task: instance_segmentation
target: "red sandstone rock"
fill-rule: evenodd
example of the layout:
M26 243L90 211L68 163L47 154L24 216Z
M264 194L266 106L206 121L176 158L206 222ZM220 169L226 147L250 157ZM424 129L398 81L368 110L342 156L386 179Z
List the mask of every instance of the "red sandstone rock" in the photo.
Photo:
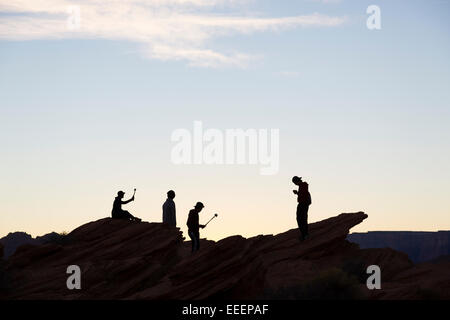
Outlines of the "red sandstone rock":
M430 264L414 266L405 254L389 249L368 249L360 250L358 246L345 240L351 228L364 220L368 215L361 212L341 215L309 225L311 237L300 243L298 230L294 229L277 235L261 235L247 239L240 236L232 236L217 242L202 240L200 252L190 255L190 243L184 242L180 229L157 223L138 223L106 218L86 224L72 231L62 243L20 247L6 262L5 271L10 281L6 299L237 299L256 299L273 298L275 293L287 289L293 291L330 270L339 276L348 262L359 261L364 269L371 264L380 265L382 272L382 290L369 291L362 282L358 286L362 298L381 299L409 299L425 297L449 298L450 278L448 264ZM66 286L66 268L73 264L80 266L82 290L68 290ZM439 290L432 289L439 285Z

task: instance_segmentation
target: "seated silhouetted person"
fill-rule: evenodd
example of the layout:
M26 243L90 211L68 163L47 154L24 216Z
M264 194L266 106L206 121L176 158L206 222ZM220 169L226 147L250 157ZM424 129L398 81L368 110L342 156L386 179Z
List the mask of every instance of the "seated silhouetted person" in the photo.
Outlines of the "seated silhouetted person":
M291 179L293 183L298 186L298 190L292 190L297 196L297 202L298 202L296 215L297 221L301 235L300 236L300 240L304 240L309 237L308 226L308 213L309 207L311 203L311 196L309 192L309 187L307 182L302 181L302 177L295 176Z
M113 205L112 214L112 218L117 219L122 219L136 221L141 221L141 219L135 217L128 212L129 211L122 210L122 204L126 204L132 201L134 201L134 196L128 200L126 201L122 201L123 198L125 193L123 191L119 191L116 198L115 199Z
M167 199L164 203L162 207L163 211L163 223L165 223L171 226L176 227L176 209L175 204L173 200L175 197L175 191L171 190L167 192Z
M204 205L200 202L196 202L198 203L195 205L194 209L190 210L187 223L188 229L188 234L192 241L192 253L199 250L200 246L200 241L199 228L204 228L205 226L199 224L199 212L203 209Z

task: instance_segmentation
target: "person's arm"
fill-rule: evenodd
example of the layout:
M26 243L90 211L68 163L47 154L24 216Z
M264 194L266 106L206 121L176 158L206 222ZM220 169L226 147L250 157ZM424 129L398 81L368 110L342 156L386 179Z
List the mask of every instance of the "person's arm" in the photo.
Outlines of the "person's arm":
M167 214L166 203L164 203L162 207L162 221L163 223L167 223Z
M172 202L170 208L172 220L173 225L177 226L176 225L176 213L175 204L176 203Z
M192 217L191 213L189 213L187 223L188 229L191 229L192 223Z
M172 202L167 202L166 213L167 217L166 217L168 225L176 225L175 216L174 207L174 203Z
M175 205L172 201L170 204L169 202L169 206L168 208L171 216L174 216L175 214Z
M126 204L130 202L134 201L134 195L133 197L126 201L121 201L121 204Z

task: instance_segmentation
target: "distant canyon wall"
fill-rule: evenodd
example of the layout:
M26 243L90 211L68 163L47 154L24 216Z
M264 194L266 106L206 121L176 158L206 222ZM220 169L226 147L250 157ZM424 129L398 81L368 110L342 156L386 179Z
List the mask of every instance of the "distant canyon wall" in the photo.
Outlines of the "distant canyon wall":
M442 256L450 255L450 231L426 232L402 231L372 231L365 233L353 233L348 235L347 240L359 244L361 249L372 248L384 248L388 247L406 253L414 263L419 263L435 259Z

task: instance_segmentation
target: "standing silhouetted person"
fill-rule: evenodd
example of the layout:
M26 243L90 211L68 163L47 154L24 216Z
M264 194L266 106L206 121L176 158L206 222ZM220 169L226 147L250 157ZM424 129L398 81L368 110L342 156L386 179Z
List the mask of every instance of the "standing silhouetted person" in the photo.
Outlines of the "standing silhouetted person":
M176 209L175 204L173 200L175 197L175 191L171 190L167 192L167 199L164 203L162 207L163 211L163 223L165 223L171 226L176 227Z
M134 201L134 196L128 200L126 201L122 201L123 198L125 193L123 191L119 191L113 203L112 216L112 218L117 219L121 219L137 221L141 221L141 219L135 217L128 212L129 211L122 210L122 204L126 204L132 201Z
M204 206L201 202L197 202L197 203L194 208L195 209L190 210L187 222L188 230L188 234L192 241L192 253L199 250L200 246L200 241L199 228L204 228L205 226L199 224L199 213L204 207Z
M303 242L309 235L308 230L308 210L311 203L311 196L308 189L308 184L302 180L302 178L295 175L292 179L293 183L298 186L298 190L293 190L294 194L296 194L298 203L297 208L296 215L297 221L301 235L300 238Z

